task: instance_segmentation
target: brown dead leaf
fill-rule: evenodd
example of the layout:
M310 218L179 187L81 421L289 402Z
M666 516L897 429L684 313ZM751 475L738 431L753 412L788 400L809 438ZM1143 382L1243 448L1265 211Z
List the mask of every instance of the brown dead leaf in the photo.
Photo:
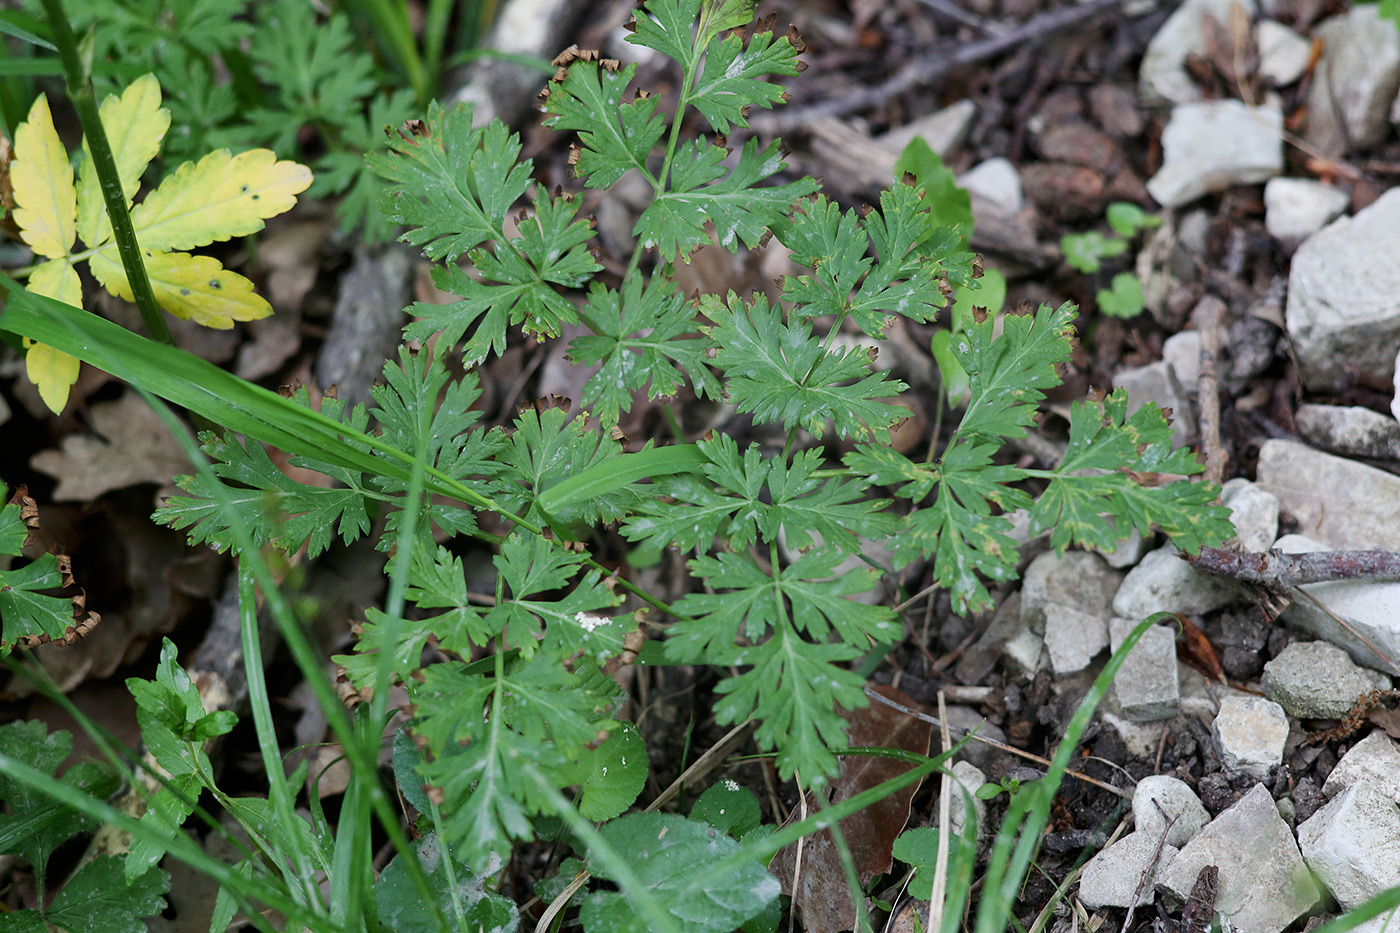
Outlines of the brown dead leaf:
M769 870L781 881L783 892L793 897L794 907L800 910L805 927L811 933L834 933L852 928L857 917L837 848L829 830L805 838L802 849L801 872L794 891L797 845L789 846L776 853ZM862 885L891 868L893 843L908 821L911 800L918 788L917 783L840 822L839 826L853 858ZM928 754L932 725L881 703L872 703L867 707L848 713L850 746L894 747L919 754ZM830 788L832 803L840 802L910 770L911 764L882 757L846 756L841 759L839 776ZM897 689L877 685L873 689L903 705L916 709L918 704ZM817 805L809 793L807 810L812 812Z
M1370 712L1368 718L1371 723L1383 729L1393 739L1400 740L1400 709L1391 709L1384 707L1377 707Z
M1179 614L1175 616L1184 631L1177 641L1177 653L1179 657L1208 676L1212 677L1224 684L1226 680L1223 668L1213 647L1205 633L1187 618Z
M191 467L183 452L156 413L137 394L129 393L113 402L98 403L91 408L92 434L71 434L63 439L61 448L40 451L31 458L31 467L59 479L53 496L54 501L90 501L108 492L144 483L169 485L175 475L189 472Z

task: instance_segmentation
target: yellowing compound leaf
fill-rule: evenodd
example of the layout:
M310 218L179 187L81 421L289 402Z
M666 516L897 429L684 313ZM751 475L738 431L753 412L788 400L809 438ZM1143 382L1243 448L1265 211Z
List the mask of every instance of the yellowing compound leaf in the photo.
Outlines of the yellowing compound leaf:
M46 96L41 94L32 106L28 119L16 129L10 174L16 206L13 215L25 242L40 256L56 258L66 255L74 242L75 231L76 199L72 168L67 153L55 129Z
M66 404L71 387L77 381L80 366L77 358L56 349L27 340L26 373L29 380L36 385L43 401L54 413L61 413ZM81 284L77 273L67 261L55 260L44 263L32 273L26 286L28 291L53 298L76 307L81 307Z
M252 282L240 275L224 269L215 258L180 252L166 252L143 248L143 259L157 303L164 309L177 317L216 329L230 329L235 321L249 321L271 316L272 308L264 299L254 293ZM88 263L94 277L109 291L128 301L134 298L123 266L106 252L94 255Z
M295 203L295 195L309 187L313 176L307 167L291 161L278 161L272 150L256 149L233 155L223 149L207 155L197 163L184 163L133 211L133 221L141 246L157 250L186 250L262 230L265 220L289 210Z
M161 143L171 123L170 111L161 108L161 89L155 77L149 73L134 81L120 96L110 95L103 101L100 110L101 121L114 156L128 208L139 185L141 176L152 159L158 154ZM78 184L78 236L86 245L95 246L110 238L111 230L93 161L90 156L80 164Z

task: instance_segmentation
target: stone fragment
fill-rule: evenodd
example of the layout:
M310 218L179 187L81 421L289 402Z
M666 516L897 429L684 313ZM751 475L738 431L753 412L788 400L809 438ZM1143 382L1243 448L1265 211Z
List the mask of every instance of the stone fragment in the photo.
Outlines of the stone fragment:
M1400 423L1396 419L1359 406L1337 406L1313 404L1302 404L1295 414L1295 425L1300 435L1311 443L1344 456L1400 460Z
M1346 752L1327 777L1322 790L1325 796L1332 797L1356 782L1364 780L1378 789L1393 802L1400 803L1400 747L1383 729L1376 729Z
M962 175L958 180L958 185L973 194L979 195L1006 213L1012 215L1018 214L1024 206L1024 198L1019 174L1010 161L1002 157L994 157L980 163Z
M1306 138L1329 156L1340 156L1377 146L1389 130L1389 113L1400 86L1400 34L1393 23L1383 18L1375 4L1358 4L1347 12L1324 21L1313 34L1323 42L1323 52L1313 72L1307 98Z
M1206 194L1221 191L1233 185L1261 183L1277 175L1283 170L1283 113L1276 104L1250 108L1236 99L1178 104L1174 109L1162 135L1163 163L1161 168L1147 183L1148 192L1163 206L1174 208L1183 206Z
M881 135L874 140L884 149L897 153L901 152L915 137L922 138L934 152L945 158L965 141L977 112L977 105L971 99L962 99L948 106Z
M1164 101L1182 103L1200 100L1203 95L1185 68L1186 59L1191 55L1204 56L1209 55L1205 19L1209 17L1219 24L1228 24L1232 5L1239 0L1185 0L1154 34L1144 53L1139 74L1139 93L1149 103ZM1255 0L1245 0L1241 5L1251 20L1256 12Z
M1158 610L1185 614L1204 613L1247 598L1247 592L1236 582L1199 571L1184 560L1175 546L1168 544L1148 554L1124 579L1113 602L1113 614L1126 619L1140 621Z
M1331 185L1308 179L1278 177L1271 179L1265 184L1264 195L1266 228L1270 235L1286 247L1291 249L1341 215L1349 207L1350 199L1346 192Z
M1085 864L1080 878L1079 899L1090 909L1133 906L1134 894L1138 895L1136 905L1141 906L1151 903L1155 895L1155 882L1161 877L1177 854L1177 849L1169 844L1159 847L1160 836L1136 830L1098 853ZM1150 872L1152 876L1143 881Z
M1033 629L1042 631L1052 667L1058 675L1083 670L1094 657L1108 645L1108 625L1113 597L1123 576L1109 568L1099 555L1081 551L1071 551L1059 556L1052 551L1040 555L1031 562L1023 578L1021 609L1022 621Z
M1359 667L1343 649L1323 641L1293 642L1265 666L1262 682L1266 695L1281 705L1288 714L1305 719L1339 719L1352 710L1360 696L1378 689L1390 689L1390 679L1383 674Z
M976 797L976 791L988 782L985 773L970 762L959 759L952 764L951 770L955 783L954 791L958 794L950 804L950 828L954 836L961 838L964 832L969 811L973 814L980 833L985 820L987 805L985 801ZM966 791L967 797L963 796L962 791Z
M1240 933L1279 933L1314 907L1321 895L1292 835L1267 789L1260 783L1212 821L1182 848L1159 882L1159 889L1172 905L1185 903L1201 869L1208 864L1218 866L1216 907Z
M1164 340L1162 351L1163 361L1171 367L1182 390L1189 394L1197 393L1200 373L1200 358L1202 342L1200 330L1189 330L1180 332Z
M1351 368L1390 381L1395 371L1396 348L1400 345L1400 264L1393 261L1400 252L1400 188L1393 188L1352 217L1337 220L1303 242L1294 255L1290 271L1285 314L1286 323L1307 389L1327 390Z
M1312 53L1312 43L1282 24L1270 19L1260 19L1255 28L1255 39L1259 54L1258 73L1277 87L1285 87L1297 81L1307 69Z
M1321 452L1294 441L1270 439L1261 446L1257 471L1257 485L1278 497L1282 510L1297 520L1298 533L1338 550L1353 549L1400 550L1400 477L1369 466Z
M1212 732L1225 770L1243 772L1263 781L1273 767L1281 763L1288 732L1288 720L1283 708L1273 701L1257 697L1228 696L1223 698L1212 726Z
M1162 625L1155 625L1147 630L1124 661L1112 688L1125 719L1136 722L1151 722L1171 717L1179 711L1180 697L1174 631ZM1110 647L1115 653L1139 622L1114 616L1109 622Z
M1159 839L1169 820L1174 820L1166 837L1166 844L1179 848L1183 846L1210 821L1210 815L1189 785L1179 779L1165 775L1153 775L1144 778L1137 783L1132 800L1135 830Z
M1101 82L1091 86L1087 95L1092 117L1109 136L1120 139L1137 137L1146 127L1146 119L1133 92L1110 82Z
M1221 502L1231 510L1231 519L1236 529L1236 540L1245 551L1256 553L1267 551L1272 545L1277 536L1280 505L1278 497L1245 479L1237 478L1225 483L1221 493Z
M1293 590L1293 599L1279 618L1286 624L1345 649L1358 664L1387 673L1399 673L1387 659L1400 659L1400 582L1344 581L1312 584ZM1287 535L1275 542L1275 548L1289 554L1330 550L1325 545L1301 535Z
M1192 408L1175 376L1165 361L1158 361L1147 365L1120 370L1114 376L1114 386L1128 391L1128 415L1132 414L1148 402L1155 402L1161 409L1171 409L1174 446L1183 446L1195 431Z
M1103 553L1103 557L1110 567L1117 569L1128 569L1138 564L1151 547L1151 537L1145 538L1134 526L1126 539L1117 542L1113 551Z
M1297 835L1303 856L1309 867L1343 909L1351 909L1373 896L1400 884L1400 807L1368 781L1359 779L1298 827Z

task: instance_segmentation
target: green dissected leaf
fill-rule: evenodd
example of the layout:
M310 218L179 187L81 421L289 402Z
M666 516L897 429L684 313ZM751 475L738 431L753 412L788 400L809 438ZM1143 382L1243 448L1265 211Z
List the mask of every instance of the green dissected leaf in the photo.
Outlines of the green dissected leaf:
M169 890L170 878L164 871L151 869L129 882L123 878L123 859L104 854L85 864L68 881L45 910L23 911L41 918L36 929L65 930L71 933L144 933L149 928L143 919L156 916L165 909L164 893ZM25 929L21 925L12 929Z
M492 853L505 856L512 841L532 838L531 816L552 810L536 781L562 787L572 783L572 761L577 761L602 732L616 727L610 717L618 690L614 682L585 660L576 661L572 672L565 668L561 654L543 650L527 660L519 655L503 661L503 678L470 673L466 665L451 661L425 667L422 683L414 695L419 717L414 732L425 741L432 758L420 771L426 781L443 790L443 831L467 865L480 869L488 865Z
M788 36L776 36L771 30L755 33L747 42L735 32L713 42L703 39L709 29L701 27L702 40L707 42L703 72L693 87L690 101L717 133L728 134L732 126L748 127L746 112L752 106L768 109L786 97L782 86L759 79L772 75L795 76L799 70L797 57L801 49L795 47ZM733 7L749 6L747 10L735 9L727 21L736 24L718 29L730 29L747 24L752 19L752 4L730 2ZM708 28L713 29L719 20L711 20Z
M450 262L483 242L504 239L503 231L506 215L530 185L533 164L530 160L518 161L520 142L498 119L481 130L472 126L472 109L463 104L446 113L434 102L424 123L390 141L390 152L367 154L367 163L377 173L395 184L381 207L394 222L415 228L402 235L403 241L422 246L428 258Z
M712 223L720 245L735 253L741 243L750 248L756 246L771 226L778 222L796 200L815 191L818 184L810 177L779 186L757 187L759 183L785 168L779 145L771 142L760 154L756 138L746 141L735 166L727 171L723 164L730 154L728 148L709 142L701 145L691 140L680 145L671 168L670 189L657 195L638 220L633 232L648 247L655 247L661 256L688 255L693 248L711 242L705 223Z
M1127 393L1120 388L1102 403L1078 402L1071 409L1070 445L1050 484L1033 505L1031 516L1033 530L1052 529L1051 544L1059 550L1073 544L1109 551L1134 528L1145 534L1155 525L1165 531L1178 546L1193 553L1203 546L1216 546L1234 534L1227 507L1212 504L1220 492L1211 484L1179 481L1156 485L1160 476L1194 476L1204 469L1189 450L1171 450L1172 429L1158 408L1149 402L1127 418ZM1101 518L1106 511L1114 516L1112 524Z
M756 0L702 0L699 13L699 22L697 28L697 45L705 48L713 37L726 30L737 29L746 25L753 19Z
M0 799L9 813L0 812L0 852L18 854L30 864L41 881L45 878L49 856L60 845L75 835L92 828L92 821L78 812L54 801L44 794L0 772ZM48 733L42 721L13 721L0 726L0 747L17 760L45 774L54 775L72 749L72 735L64 730ZM118 789L119 780L105 770L89 764L71 766L58 781L95 796L104 797Z
M482 278L477 279L455 265L433 269L434 280L440 289L461 296L461 300L443 305L416 303L409 312L421 318L405 328L410 339L425 339L440 329L446 342L455 343L475 323L475 330L462 349L464 363L478 363L490 353L504 353L507 327L516 324L535 337L556 336L563 325L577 322L575 307L553 287L579 288L600 268L584 245L594 234L586 221L575 218L577 203L565 196L549 198L539 194L534 201L534 212L519 221L520 235L506 240L499 233L491 236L498 241L493 248L470 249L470 258Z
M758 828L761 822L761 807L752 793L735 782L727 779L716 782L705 790L695 802L690 813L690 820L704 822L735 838L741 838L751 831Z
M26 636L45 634L54 639L61 638L74 620L72 599L44 595L38 591L63 587L64 581L57 557L47 554L17 570L0 570L0 657ZM19 502L9 502L0 509L0 556L21 557L28 534ZM0 484L0 498L4 492L4 486Z
M381 427L380 438L402 451L419 451L420 434L424 443L422 453L427 463L455 479L469 482L499 472L491 458L501 450L505 440L499 433L473 429L482 416L482 411L471 409L481 395L476 374L470 372L455 380L448 373L441 354L413 353L403 347L398 363L388 362L384 369L384 384L371 389L375 407L371 413ZM467 534L476 529L474 514L460 506L428 501L423 510L439 527L454 534ZM374 484L387 492L406 495L410 483L398 477L374 477ZM383 541L392 541L401 511L391 514Z
M697 866L710 864L739 852L739 843L708 824L692 821L676 814L642 813L613 820L600 829L600 836L614 851L625 854L633 871L673 918L678 928L695 933L727 933L762 911L779 893L779 883L756 858L737 863L735 869L702 888L691 883ZM596 892L585 901L580 915L587 933L648 930L647 922L625 893ZM595 858L588 864L601 877L609 877L605 867Z
M694 312L680 294L657 278L644 288L642 276L628 277L621 292L593 283L583 315L594 334L577 337L570 345L569 356L574 363L587 366L602 364L583 386L581 404L595 413L605 424L616 424L620 413L630 410L634 394L649 385L648 399L675 395L689 378L698 397L718 398L722 388L707 366L707 353L713 345L699 334Z
M256 135L273 140L273 147L280 152L296 152L298 132L304 124L316 123L338 127L359 116L363 108L362 102L378 89L372 56L365 54L344 13L334 13L318 23L314 7L294 0L276 0L258 6L258 28L253 31L249 54L259 78L275 90L270 106L251 112L247 117Z
M624 522L624 534L631 540L642 540L689 549L708 545L719 535L736 547L745 547L760 539L774 542L782 532L789 547L803 550L816 540L849 553L860 553L860 539L881 537L893 528L882 512L887 500L865 500L859 486L836 479L818 479L813 475L823 467L820 453L814 450L798 453L790 467L775 459L764 459L755 444L741 454L732 438L722 434L699 444L709 461L702 469L709 483L692 474L670 477L658 483L663 495L675 501L649 500Z
M997 448L993 445L951 447L940 463L937 499L930 505L909 515L904 526L888 541L896 567L903 567L917 558L933 556L935 577L941 586L950 591L958 612L974 611L991 605L991 598L978 574L997 580L1015 580L1018 557L1017 544L1008 534L1012 524L1005 518L991 513L994 504L1004 512L1031 505L1030 495L1007 484L1023 480L1027 474L1011 466L992 466L991 457Z
M559 547L557 543L537 535L518 532L507 538L495 562L512 596L491 610L485 620L497 631L510 626L510 644L520 647L527 657L537 649L533 636L543 622L545 645L558 648L565 656L583 650L599 661L622 653L624 637L636 629L636 622L627 617L614 618L599 612L616 606L621 599L603 584L600 573L592 571L559 600L529 599L535 595L563 588L580 570L585 555Z
M617 444L586 427L582 419L569 420L566 411L554 407L541 413L531 410L521 412L507 446L498 458L503 466L501 477L506 486L497 499L507 510L530 519L548 519L557 531L573 522L613 521L623 517L637 498L636 490L626 486L608 490L585 502L577 502L554 509L546 516L537 501L540 494L562 480L582 473L591 467L614 461L621 465L622 454Z
M645 11L635 14L633 24L635 28L633 34L627 37L628 42L658 51L684 66L690 65L696 57L695 48L695 25L701 11L701 0L646 0Z
M913 176L913 181L929 211L922 235L927 238L938 227L956 227L961 247L965 249L972 232L974 223L969 192L957 185L956 177L939 156L921 137L915 137L905 148L896 162L894 169L896 184L907 174Z
M62 587L64 583L56 555L47 554L16 570L0 571L0 655L5 653L25 636L45 634L54 639L61 638L74 620L72 599L43 595L41 591ZM22 530L18 505L9 504L0 513L0 524L12 528L17 522Z
M176 477L176 484L191 496L171 496L152 517L156 522L188 531L191 543L206 543L222 551L235 546L234 521L240 521L258 546L271 543L288 552L296 552L304 543L311 558L327 550L337 533L347 545L371 529L365 500L384 498L367 487L361 472L303 457L291 457L291 464L316 470L344 484L330 489L294 481L274 464L260 441L203 431L199 438L217 480L212 481L203 474ZM368 417L361 405L345 419L342 401L328 398L322 400L322 413L344 421L356 431L363 431ZM309 408L304 388L294 399ZM222 495L211 485L215 481L222 487Z
M861 654L863 650L843 644L813 644L784 627L765 643L739 652L734 663L751 666L743 674L720 681L715 690L724 696L715 704L716 721L726 725L756 718L761 722L754 736L761 749L776 750L776 762L782 779L786 780L799 770L806 782L817 783L837 775L838 765L834 753L847 747L846 722L837 708L853 709L866 705L863 678L843 666Z
M1003 333L994 337L994 319L971 323L963 334L955 335L953 348L969 377L971 395L954 443L971 442L976 437L992 440L1023 438L1045 391L1061 383L1055 366L1068 361L1076 308L1067 302L1055 310L1043 305L1034 315L1003 315Z
M608 188L628 171L636 168L647 180L654 180L646 164L648 156L666 130L666 120L657 110L658 98L639 94L632 102L623 102L623 96L636 71L635 63L618 69L613 62L573 60L562 78L551 83L545 101L546 125L558 130L577 132L581 144L573 161L573 170L589 187Z
M740 411L754 414L759 421L781 423L786 429L800 426L820 436L829 420L841 436L866 437L907 415L907 410L880 400L897 397L907 386L870 369L870 357L866 348L824 349L812 336L808 321L783 322L781 307L771 306L762 294L755 295L750 305L731 292L726 302L713 295L702 298L702 312L715 323L707 332L718 348L714 364L728 376L728 392Z
M443 844L436 833L428 833L415 843L415 852L428 877L437 901L458 930L489 930L498 933L512 933L519 928L519 914L512 900L486 891L490 876L477 874L462 866L450 866L451 852L443 852ZM437 918L412 882L401 855L396 855L383 870L375 887L375 900L379 922L396 933L439 933Z
M479 635L484 645L491 636L476 608L464 605L452 612L424 620L395 619L375 607L366 607L366 621L360 624L353 655L332 655L332 661L345 668L346 674L357 688L372 690L377 688L381 653L388 652L391 656L388 669L393 681L400 682L422 666L422 652L429 637L434 635L453 640L455 649L469 648ZM419 597L430 603L441 601L440 605L452 605L451 596L432 591L411 590L405 594L410 600ZM429 573L443 569L441 565L433 564ZM451 580L440 581L444 589L450 587ZM424 582L420 576L415 582Z

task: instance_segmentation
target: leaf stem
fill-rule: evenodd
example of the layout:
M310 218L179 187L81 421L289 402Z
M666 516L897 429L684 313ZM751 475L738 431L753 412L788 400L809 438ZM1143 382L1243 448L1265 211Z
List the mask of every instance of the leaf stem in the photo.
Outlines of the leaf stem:
M91 80L91 45L86 42L81 52L60 0L42 0L64 67L67 94L76 111L87 141L120 255L135 301L147 330L154 340L169 345L173 344L173 338L157 303L141 257L141 249L129 215L117 165L103 126Z

